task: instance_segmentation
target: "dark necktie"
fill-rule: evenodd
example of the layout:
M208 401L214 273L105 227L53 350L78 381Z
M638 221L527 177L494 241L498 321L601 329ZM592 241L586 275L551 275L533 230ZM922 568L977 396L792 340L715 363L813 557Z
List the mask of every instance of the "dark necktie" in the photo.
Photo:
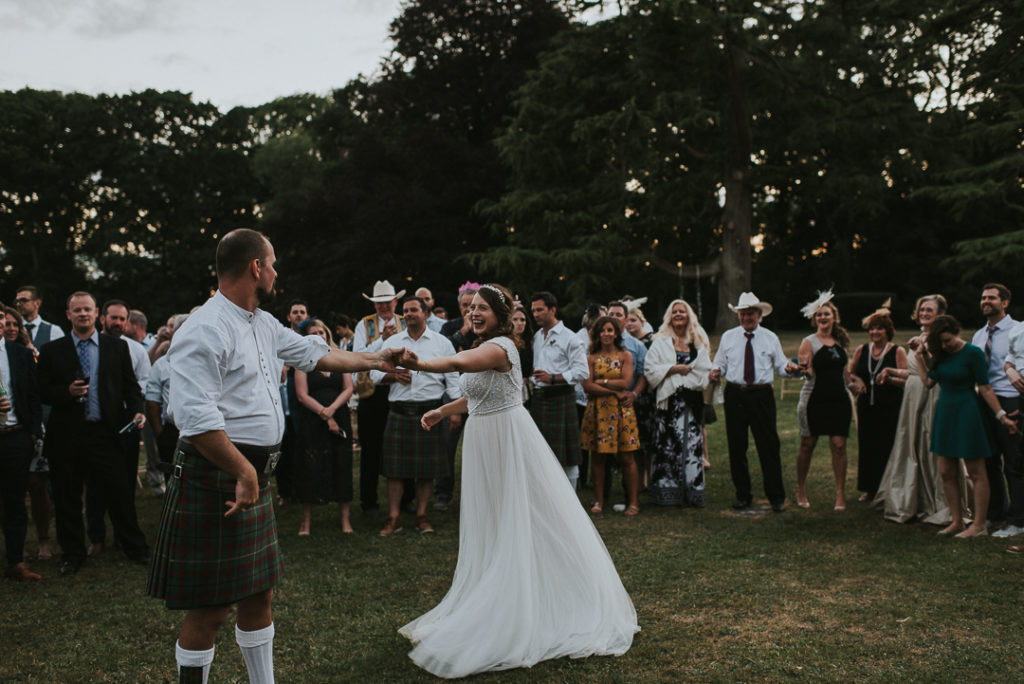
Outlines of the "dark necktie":
M34 330L37 324L33 323L26 323L24 327L27 331L30 338L34 341Z
M88 350L88 346L91 340L86 339L84 340L79 340L77 344L77 349L82 373L84 378L88 379L91 373L91 369Z
M991 358L993 343L993 337L996 330L996 326L990 325L987 328L988 337L985 346L985 350L986 358L990 360Z
M754 384L755 377L754 356L754 352L752 344L752 340L754 335L752 332L745 332L744 334L747 339L744 357L744 372L743 376L745 384L750 385Z

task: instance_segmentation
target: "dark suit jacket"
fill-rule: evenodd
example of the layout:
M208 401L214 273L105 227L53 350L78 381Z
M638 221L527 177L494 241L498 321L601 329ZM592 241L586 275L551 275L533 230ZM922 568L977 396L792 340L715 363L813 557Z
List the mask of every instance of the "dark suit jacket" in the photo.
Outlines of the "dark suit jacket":
M6 349L12 388L12 404L19 423L37 438L42 435L41 422L41 408L36 363L32 351L23 345L4 341Z
M45 344L40 350L38 366L39 384L42 401L52 406L48 421L45 451L48 458L56 454L51 449L67 450L73 443L77 429L84 423L84 403L75 401L68 389L81 369L76 346L78 338L72 333L62 338ZM101 423L114 435L123 427L125 410L131 415L144 412L144 401L133 368L128 344L120 338L101 333L99 337L99 373L94 372L89 384L90 392L99 392Z

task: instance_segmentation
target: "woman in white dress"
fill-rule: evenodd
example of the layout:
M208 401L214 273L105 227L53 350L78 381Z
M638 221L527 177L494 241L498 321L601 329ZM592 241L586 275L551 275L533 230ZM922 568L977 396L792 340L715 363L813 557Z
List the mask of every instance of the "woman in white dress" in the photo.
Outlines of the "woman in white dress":
M451 589L436 607L398 630L416 645L409 656L421 667L440 677L457 678L480 672L531 666L543 660L567 656L620 655L627 651L638 628L636 613L599 534L576 497L558 461L522 404L519 358L511 321L513 298L505 288L488 283L474 296L469 315L474 333L482 340L476 347L450 357L421 361L408 351L401 365L426 372L463 372L460 382L465 397L423 415L421 423L428 431L448 415L469 411L463 446L459 554Z

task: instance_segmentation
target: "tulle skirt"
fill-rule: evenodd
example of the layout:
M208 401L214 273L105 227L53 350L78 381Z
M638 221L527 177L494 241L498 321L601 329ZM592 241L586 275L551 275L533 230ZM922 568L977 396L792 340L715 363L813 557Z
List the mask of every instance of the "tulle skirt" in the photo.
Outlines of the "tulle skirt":
M635 609L618 576L604 543L572 490L559 463L525 409L519 406L499 413L471 416L466 424L463 447L459 555L451 589L436 607L398 630L416 645L409 656L421 667L440 677L455 678L479 672L531 666L540 661L564 656L621 655L627 651L638 628Z

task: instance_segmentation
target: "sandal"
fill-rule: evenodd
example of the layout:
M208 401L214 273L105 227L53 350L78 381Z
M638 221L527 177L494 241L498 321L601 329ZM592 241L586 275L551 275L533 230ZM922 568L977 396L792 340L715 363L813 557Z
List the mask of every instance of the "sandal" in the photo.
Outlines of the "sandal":
M590 514L602 514L603 512L602 505L595 502L592 506L590 510Z
M640 510L638 506L630 506L625 510L624 515L631 516L635 516L639 514Z

